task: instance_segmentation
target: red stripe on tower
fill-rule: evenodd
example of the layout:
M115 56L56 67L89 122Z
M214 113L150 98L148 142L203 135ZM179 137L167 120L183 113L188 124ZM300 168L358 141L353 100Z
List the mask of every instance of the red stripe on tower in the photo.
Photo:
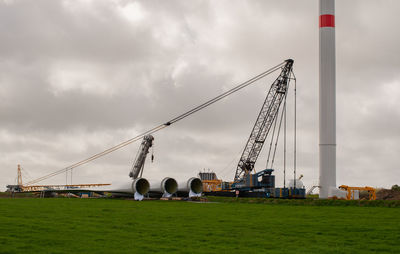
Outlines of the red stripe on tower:
M335 17L334 15L326 14L324 15L320 15L319 24L320 29L322 27L335 27Z

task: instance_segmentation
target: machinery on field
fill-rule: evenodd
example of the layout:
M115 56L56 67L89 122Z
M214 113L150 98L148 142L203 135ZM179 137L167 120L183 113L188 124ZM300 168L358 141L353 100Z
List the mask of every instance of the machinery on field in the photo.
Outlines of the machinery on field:
M339 189L346 191L347 191L346 200L358 200L359 198L359 192L362 191L367 191L368 193L368 200L376 200L376 189L372 187L367 186L363 187L351 187L346 185L343 185L339 186Z
M273 166L278 140L283 118L285 119L285 130L286 128L286 99L290 80L296 80L292 70L293 64L293 60L289 59L239 84L217 96L208 100L201 104L185 112L134 137L96 154L72 164L66 167L30 181L26 185L31 187L37 183L66 172L66 180L69 172L70 172L72 183L72 170L120 149L132 143L143 139L129 174L133 181L128 181L117 187L113 186L109 188L98 188L96 191L125 194L130 195L135 193L135 199L140 199L149 192L162 192L166 195L171 195L175 193L187 193L189 197L201 195L203 189L202 180L206 180L209 187L214 191L220 190L227 192L238 191L244 193L253 193L257 192L265 196L270 196L274 193L275 181L275 177L271 174L274 171ZM275 80L270 88L247 143L237 166L233 182L223 182L215 177L204 179L193 177L179 184L173 179L168 177L150 184L146 179L142 178L144 166L149 150L153 145L154 137L151 135L170 126L223 99L251 85L274 72L280 70L280 76ZM266 169L259 172L254 172L254 167L268 134L271 138L272 136ZM79 190L92 191L92 187ZM271 157L273 159L269 167L268 162ZM296 167L294 162L294 172L296 172ZM271 146L274 140L275 146ZM171 184L170 188L165 185ZM284 106L282 110L282 102Z
M286 63L277 79L272 84L261 109L246 145L243 151L236 170L234 181L239 187L246 183L247 177L254 169L255 164L261 151L268 134L273 124L277 118L282 101L286 99L293 65L293 59L288 59Z
M239 181L235 182L231 185L231 188L240 192L256 192L262 195L257 196L270 197L274 195L275 181L275 177L276 176L272 175L273 169L265 169L261 171L253 174L249 173L245 174Z
M247 193L252 192L258 196L267 197L275 196L275 176L271 174L274 170L272 168L275 157L276 151L282 120L286 113L286 101L290 80L294 79L293 70L293 59L287 59L278 78L274 81L269 90L248 140L243 151L235 172L234 180L232 184L224 184L221 190L234 190L240 193ZM271 144L269 148L267 166L271 155L271 168L267 168L255 173L255 164L259 156L268 135L271 135ZM289 197L305 197L305 192L304 188L296 188L296 184L287 190L280 197L286 198ZM285 106L281 109L282 102ZM272 145L275 138L275 146ZM272 134L270 134L272 129Z
M14 193L25 192L42 192L61 191L65 191L72 190L80 188L89 188L94 187L107 186L111 184L76 184L54 185L24 185L23 183L22 174L21 169L22 171L22 167L18 164L17 169L17 184L9 185L5 186L7 187L7 192L9 192L13 195Z
M205 171L199 173L199 177L202 181L203 185L203 192L210 192L221 191L222 189L222 185L223 181L217 178L216 173L214 172L205 172Z
M234 191L242 196L249 196L272 197L279 193L278 197L287 198L301 198L305 197L305 191L303 187L297 189L296 184L289 188L283 188L283 195L281 190L275 192L275 176L271 173L275 170L272 167L274 162L278 140L283 118L286 114L286 100L288 92L290 80L294 79L293 70L293 59L288 59L282 67L280 75L273 83L270 88L248 139L237 166L233 183L221 182L216 183L216 178L208 179L202 175L200 175L203 181L204 190L210 192L223 191ZM267 166L271 158L271 168L267 168L256 173L254 167L266 140L269 135L271 136L271 143L269 148ZM275 142L275 146L272 146L273 142ZM283 103L283 109L280 108Z

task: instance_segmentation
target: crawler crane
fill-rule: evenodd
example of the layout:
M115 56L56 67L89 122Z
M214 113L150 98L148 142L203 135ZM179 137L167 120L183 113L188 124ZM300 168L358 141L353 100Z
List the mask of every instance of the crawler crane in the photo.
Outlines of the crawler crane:
M237 166L234 178L234 182L230 185L230 189L242 192L260 192L264 196L270 197L275 195L275 176L271 174L275 169L269 168L253 173L255 164L259 156L265 142L272 129L272 138L276 135L275 139L278 140L279 136L279 130L275 133L275 128L278 121L280 121L278 129L280 129L282 118L278 119L282 102L286 103L286 99L288 91L290 80L294 78L292 76L293 60L288 58L285 63L278 78L273 83L270 88L250 135ZM276 143L274 149L272 152L272 162L274 160L276 149ZM272 146L270 146L269 154L271 154ZM283 117L284 109L281 116Z

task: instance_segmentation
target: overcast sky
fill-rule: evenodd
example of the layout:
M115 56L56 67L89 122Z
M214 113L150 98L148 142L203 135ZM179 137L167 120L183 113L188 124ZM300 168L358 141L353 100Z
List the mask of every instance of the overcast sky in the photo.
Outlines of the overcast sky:
M307 188L318 183L318 1L183 1L138 1L98 0L72 1L38 0L32 1L0 0L0 190L5 190L5 185L15 183L17 163L22 165L24 182L68 166L119 143L162 123L249 78L289 58L294 59L294 71L297 77L298 141L297 166L298 174L303 174ZM337 0L336 5L337 98L337 184L360 186L389 187L400 182L400 64L400 1ZM170 176L182 179L195 175L204 168L214 170L220 178L229 182L233 179L237 163L270 85L279 72L176 124L155 134L154 163L146 163L144 176L151 178ZM74 170L72 183L107 183L127 180L131 164L139 146L139 142ZM283 186L282 153L278 152L275 165L276 185ZM66 183L66 174L41 182L51 184ZM264 150L257 165L257 171L265 168L266 158ZM288 178L292 178L292 152L289 152ZM293 121L289 121L288 129L291 136ZM288 98L293 102L293 89Z

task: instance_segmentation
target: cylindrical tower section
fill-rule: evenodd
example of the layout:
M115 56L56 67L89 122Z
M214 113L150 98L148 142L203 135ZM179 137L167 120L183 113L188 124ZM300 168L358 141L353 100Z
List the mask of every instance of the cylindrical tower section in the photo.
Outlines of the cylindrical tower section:
M169 197L176 193L178 189L178 185L176 180L174 178L166 177L160 181L151 181L150 188L150 192L158 193L162 193L163 195L163 197Z
M325 199L330 196L330 191L336 188L336 81L335 40L335 18L334 14L335 4L335 0L319 0L320 9L319 20L319 167L319 176L320 193L319 197Z
M201 196L203 189L203 185L201 179L196 177L191 177L186 181L180 182L178 185L178 194L188 195L190 197L197 197Z

